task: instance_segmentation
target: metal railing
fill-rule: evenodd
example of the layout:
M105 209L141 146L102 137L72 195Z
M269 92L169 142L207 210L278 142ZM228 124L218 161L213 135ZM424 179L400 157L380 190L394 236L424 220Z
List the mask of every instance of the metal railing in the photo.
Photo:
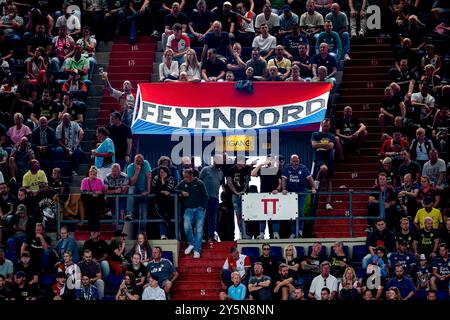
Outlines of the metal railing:
M354 213L353 203L355 195L368 195L373 194L373 191L351 191L325 192L317 192L315 195L310 192L302 192L297 194L304 196L312 196L310 216L305 216L305 211L303 217L298 217L297 224L297 235L298 233L298 220L310 221L329 220L349 220L349 225L350 237L354 236L354 220L376 220L378 216L359 215L355 216ZM348 211L342 216L331 215L329 216L316 216L315 212L317 209L315 204L318 196L329 196L327 195L336 196L348 195ZM109 205L106 199L111 198L115 198L115 212L112 212L112 219L101 219L99 223L114 223L118 225L126 223L139 224L139 230L142 231L144 226L148 223L159 223L165 221L162 219L150 219L144 216L139 204L139 218L130 220L122 219L119 214L119 198L127 198L127 201L130 197L139 198L144 197L140 194L121 194L119 195L104 195L105 199L105 206ZM180 202L177 194L170 194L174 202L174 216L170 221L174 223L175 239L180 240ZM86 223L88 220L72 219L64 219L61 212L61 201L56 201L56 220L57 231L64 224L77 224L81 222ZM245 232L245 220L242 220L242 231ZM150 199L155 197L154 193L146 196ZM150 208L150 203L147 203L148 208ZM149 210L147 214L151 214ZM314 196L315 201L312 200Z

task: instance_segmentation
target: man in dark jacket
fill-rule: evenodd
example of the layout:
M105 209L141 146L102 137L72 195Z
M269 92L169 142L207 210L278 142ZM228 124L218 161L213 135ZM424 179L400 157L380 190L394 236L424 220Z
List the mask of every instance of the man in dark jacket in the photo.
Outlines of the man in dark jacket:
M55 143L56 139L55 136L55 132L52 128L48 126L48 122L47 117L43 116L39 118L39 127L35 128L32 132L31 139L31 144L36 157L41 163L43 160L50 161L54 154L55 150Z
M202 241L205 212L209 198L204 183L197 178L194 178L194 173L192 169L185 169L183 172L183 180L179 183L175 189L175 191L181 195L184 208L184 231L189 245L185 251L185 255L189 255L194 249L194 258L200 258L200 254ZM193 231L193 223L195 226L195 237Z

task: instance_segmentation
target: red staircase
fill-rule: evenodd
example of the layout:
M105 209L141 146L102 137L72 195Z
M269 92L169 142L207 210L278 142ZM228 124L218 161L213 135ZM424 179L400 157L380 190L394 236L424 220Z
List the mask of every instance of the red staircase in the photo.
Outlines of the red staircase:
M391 49L385 38L365 38L356 45L351 45L351 54L352 60L345 63L343 80L341 84L338 103L334 105L333 114L336 118L342 117L344 107L348 105L352 107L354 116L366 125L369 134L365 144L361 150L361 155L348 155L343 163L336 164L333 182L333 191L347 191L352 188L355 192L370 190L376 180L379 163L378 155L381 144L381 133L378 123L378 115L384 87L389 84L388 72L394 61ZM332 220L317 220L313 230L314 237L323 238L332 238L350 237L350 224L348 220ZM320 196L316 215L320 217L329 216L343 217L349 214L349 203L347 195L331 197L334 210L330 211L325 210L326 196ZM368 193L364 195L353 195L353 216L367 216ZM367 225L367 219L354 219L353 224L353 237L366 237L365 229Z
M230 251L231 247L236 246L236 242L214 242L212 243L203 243L201 257L200 259L193 259L192 254L189 256L184 256L184 251L187 247L187 243L181 243L177 269L180 275L174 284L174 288L172 300L218 300L220 291L222 290L220 279L220 274L225 260Z

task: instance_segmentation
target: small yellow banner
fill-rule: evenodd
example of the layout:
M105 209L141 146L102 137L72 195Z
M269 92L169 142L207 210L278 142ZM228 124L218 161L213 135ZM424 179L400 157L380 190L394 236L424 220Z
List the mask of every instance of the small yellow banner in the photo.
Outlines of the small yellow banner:
M226 136L220 139L216 139L216 149L219 151L231 152L232 151L254 151L256 146L255 145L255 136L234 135L236 136Z

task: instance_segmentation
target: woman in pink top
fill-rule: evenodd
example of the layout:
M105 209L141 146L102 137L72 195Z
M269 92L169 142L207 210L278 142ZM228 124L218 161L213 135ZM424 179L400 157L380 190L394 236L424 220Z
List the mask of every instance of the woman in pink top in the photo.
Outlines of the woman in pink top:
M97 167L91 166L89 170L89 176L82 180L80 189L82 193L81 198L83 202L86 216L88 221L88 227L89 231L99 231L100 222L100 218L103 212L105 201L103 193L104 188L102 180L97 177L98 171Z
M16 113L15 112L14 117L15 126L11 127L8 131L7 134L10 138L13 144L14 145L18 143L23 137L27 137L28 139L31 134L31 131L29 127L23 124L24 120L24 116L20 113Z

